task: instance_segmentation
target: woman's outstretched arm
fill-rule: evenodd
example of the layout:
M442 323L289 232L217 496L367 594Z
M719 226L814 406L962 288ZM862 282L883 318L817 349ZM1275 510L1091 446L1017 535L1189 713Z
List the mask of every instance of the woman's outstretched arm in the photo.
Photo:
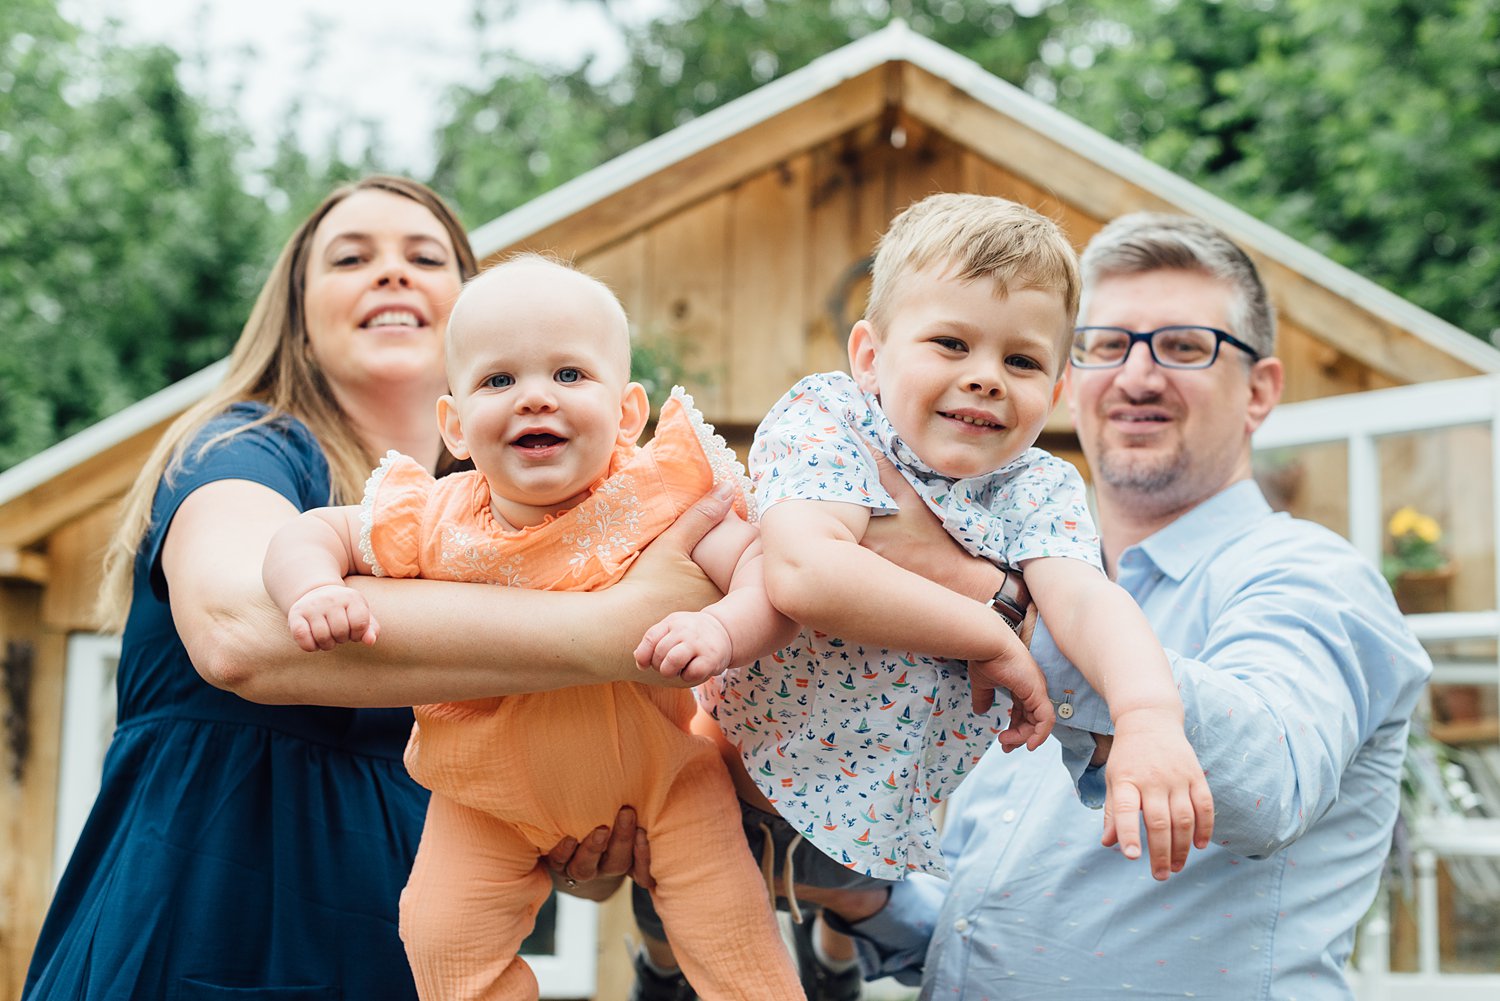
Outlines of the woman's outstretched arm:
M688 554L730 507L726 495L707 494L647 549L621 582L603 591L586 593L547 592L440 581L351 578L350 584L364 592L383 629L375 646L344 644L331 652L305 653L297 647L261 582L261 566L272 535L299 512L283 496L264 486L244 480L221 480L196 489L179 507L167 532L161 557L176 626L198 671L211 683L257 702L361 707L408 705L538 691L617 680L670 684L675 681L637 670L632 653L645 629L673 610L702 607L720 596Z

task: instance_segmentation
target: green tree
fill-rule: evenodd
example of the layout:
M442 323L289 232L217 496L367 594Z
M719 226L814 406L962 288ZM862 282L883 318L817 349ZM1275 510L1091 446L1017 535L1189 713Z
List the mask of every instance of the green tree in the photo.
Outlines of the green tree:
M809 3L804 0L680 0L664 17L640 27L620 26L626 46L626 63L611 76L601 77L590 62L567 68L540 67L519 58L503 46L482 55L484 86L453 88L448 97L447 121L438 134L439 161L432 183L440 190L452 193L470 225L484 222L563 182L885 25L894 16L905 16L915 29L981 62L991 70L1018 82L1026 77L1041 44L1080 2L1053 0L1027 15L988 0L917 0L893 5L882 0L835 0L831 3ZM473 19L479 36L504 35L503 26L518 10L514 0L477 0ZM607 0L574 0L576 5L609 8Z
M1478 336L1500 334L1500 218L1491 207L1500 176L1500 8L1491 0L1253 0L1189 3L1154 0L1148 3L1098 3L1099 19L1070 27L1050 49L1037 78L1063 109L1360 273Z
M54 0L10 0L0 27L0 201L21 211L6 212L0 230L0 465L6 467L222 356L237 331L264 264L267 211L244 191L236 161L247 141L240 129L217 119L180 87L177 54L161 47L128 47L114 43L109 35L86 39L58 15Z

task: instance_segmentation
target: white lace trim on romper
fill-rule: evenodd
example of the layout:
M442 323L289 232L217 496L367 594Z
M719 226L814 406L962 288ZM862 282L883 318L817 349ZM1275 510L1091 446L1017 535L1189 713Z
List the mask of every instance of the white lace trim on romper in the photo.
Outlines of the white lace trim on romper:
M739 496L745 501L748 519L753 522L758 520L754 504L750 501L748 476L745 467L723 437L717 433L713 425L707 422L696 405L692 396L680 386L674 386L669 399L677 400L682 404L710 466L714 483L719 483L727 479L734 483Z
M399 451L393 449L387 451L377 467L372 472L366 483L360 511L360 521L361 525L359 547L361 556L371 568L373 575L379 577L389 576L387 571L381 566L374 553L371 536L373 524L373 504L379 488L394 462L404 457Z

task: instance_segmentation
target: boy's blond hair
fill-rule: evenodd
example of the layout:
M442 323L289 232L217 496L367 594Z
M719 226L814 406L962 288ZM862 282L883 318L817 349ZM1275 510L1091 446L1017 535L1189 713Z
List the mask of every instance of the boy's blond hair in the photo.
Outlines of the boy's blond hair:
M1056 223L1027 207L1000 197L971 194L935 194L914 203L898 214L880 239L872 268L872 285L865 317L880 339L900 291L901 282L908 274L934 265L951 267L960 282L985 277L995 280L1002 296L1012 287L1054 290L1063 295L1069 335L1077 314L1080 292L1078 256Z

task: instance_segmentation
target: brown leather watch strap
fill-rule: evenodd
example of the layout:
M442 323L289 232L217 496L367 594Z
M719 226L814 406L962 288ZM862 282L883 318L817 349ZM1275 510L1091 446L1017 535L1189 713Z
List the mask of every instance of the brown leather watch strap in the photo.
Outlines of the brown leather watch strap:
M1030 602L1030 598L1021 570L998 563L998 567L1006 576L1001 586L986 604L1006 619L1011 628L1019 634L1023 622Z

